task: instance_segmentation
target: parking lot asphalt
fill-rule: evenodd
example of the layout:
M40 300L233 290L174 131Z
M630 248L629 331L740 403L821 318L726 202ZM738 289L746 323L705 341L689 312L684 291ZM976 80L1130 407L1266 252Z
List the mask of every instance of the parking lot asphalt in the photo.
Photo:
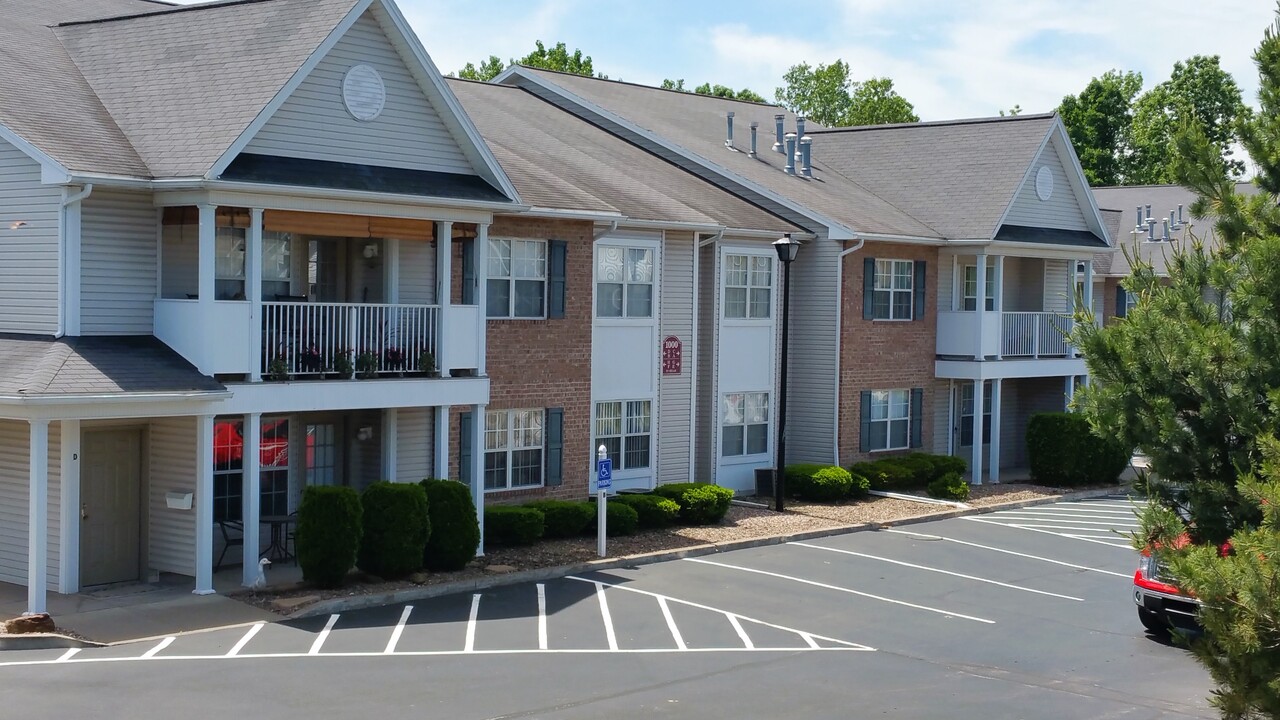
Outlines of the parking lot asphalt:
M272 718L349 717L372 710L388 717L510 718L746 717L1097 718L1213 717L1204 698L1212 687L1206 673L1184 651L1142 631L1129 596L1135 556L1122 533L1135 528L1130 501L1116 497L1046 505L738 551L295 621L259 624L97 649L12 652L0 656L0 682L27 691L8 702L26 718L61 717L110 705L119 717L167 718L199 708L203 714L244 712Z

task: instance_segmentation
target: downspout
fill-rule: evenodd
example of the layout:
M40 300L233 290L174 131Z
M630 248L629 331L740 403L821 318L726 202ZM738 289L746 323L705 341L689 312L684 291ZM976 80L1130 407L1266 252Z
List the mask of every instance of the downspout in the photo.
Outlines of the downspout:
M60 250L59 295L60 300L58 318L58 324L55 337L60 338L66 334L69 284L68 280L69 260L68 256L70 241L69 233L75 232L76 267L79 267L81 225L78 214L74 230L68 218L68 207L89 197L95 186L91 183L86 183L80 191L72 195L66 196L62 200L60 210L61 229L59 246ZM78 302L79 294L78 286L75 294ZM76 276L78 281L80 275L77 271Z
M693 269L694 279L692 332L690 353L692 358L691 371L690 394L693 404L691 416L693 421L690 430L690 480L696 479L697 457L698 448L697 437L698 376L699 350L698 339L701 331L700 320L700 292L699 283L701 275L700 266L700 249L722 239L727 228L722 226L717 233L699 241L695 233L695 241Z
M843 335L842 331L843 279L843 265L845 257L858 251L865 245L865 239L859 238L855 245L842 251L838 257L838 275L836 308L837 312L837 341L835 381L835 403L833 431L834 462L835 466L842 466L840 455L840 415L841 403L840 362L842 351Z
M619 224L619 220L611 220L608 229L600 231L594 232L594 240L598 240L609 235L617 230Z

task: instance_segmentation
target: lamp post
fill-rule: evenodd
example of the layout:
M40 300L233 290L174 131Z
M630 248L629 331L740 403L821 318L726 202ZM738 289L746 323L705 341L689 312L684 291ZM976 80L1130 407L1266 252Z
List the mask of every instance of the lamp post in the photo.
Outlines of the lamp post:
M778 431L774 481L775 510L779 512L784 511L784 494L787 393L788 343L789 334L788 327L790 296L790 265L796 258L801 244L788 233L773 243L773 245L783 270L783 291L780 366L780 382L778 404Z

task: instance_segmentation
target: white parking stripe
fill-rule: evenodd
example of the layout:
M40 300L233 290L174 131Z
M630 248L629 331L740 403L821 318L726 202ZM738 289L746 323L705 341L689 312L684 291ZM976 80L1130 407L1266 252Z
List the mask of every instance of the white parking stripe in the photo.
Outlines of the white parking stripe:
M805 633L800 633L802 639L805 640L808 646L813 649L819 649L820 647L812 635Z
M947 537L887 528L883 532L912 536L949 542L966 546L978 548L1058 565L1075 569L1111 575L1128 579L1132 575L1070 563L1062 561L1000 548Z
M1057 505L1072 507L1106 509L1131 510L1136 508L1140 509L1146 504L1132 504L1116 502L1077 502L1075 503L1054 503Z
M1068 600L1083 602L1083 598L1066 595L1014 585L998 581L950 571L862 553L801 542L793 542L787 544L853 556L890 563L897 565L961 578L1026 592L1060 598Z
M235 645L226 653L227 657L235 657L262 628L266 624L262 622L258 622L251 626Z
M1049 522L1059 522L1080 525L1086 525L1122 528L1120 526L1135 527L1139 523L1116 520L1109 520L1105 521L1094 518L1087 519L1064 515L1035 514L1025 513L994 513L987 516L992 518L1016 520L1025 520Z
M968 521L981 523L989 525L1019 529L1051 535L1059 537L1071 537L1064 534L1022 525L1007 524L983 519L977 517L967 516L959 519ZM1098 544L1119 547L1103 541L1080 538L1073 538Z
M797 577L756 569L716 562L699 558L684 558L685 561L716 566L750 573L763 575L846 593L938 614L974 621L986 624L995 624L995 621L967 615L933 607L925 606L819 582Z
M548 644L545 585L539 582L536 586L538 609L538 641L540 650L544 650L548 649Z
M64 662L70 659L80 652L81 648L70 648L60 656L56 660L55 662Z
M747 634L736 616L730 613L726 613L725 615L742 642L745 649L754 649L755 647L749 636Z
M408 619L414 608L412 605L406 605L403 609L398 621L392 632L383 654L390 654L394 653L397 644L403 632Z
M1097 507L1065 504L1056 504L1024 509L1045 510L1059 512L1075 512L1091 514L1108 515L1116 515L1133 517L1134 513L1141 511L1141 507L1123 508Z
M618 651L617 641L604 590L604 585L597 581L595 585L597 597L605 629L608 646L611 651Z
M470 652L474 651L476 627L481 594L477 593L472 595L472 602L470 608L468 623L465 639L464 652Z
M1067 537L1083 540L1088 540L1127 549L1132 549L1130 545L1126 543L1110 542L1106 540L1092 537L1072 534L1068 534Z
M659 596L657 600L670 632L677 648L681 650L687 649L686 644L675 622L665 597Z
M323 645L339 618L341 614L331 614L322 630L318 635L307 653L310 655L318 655Z
M145 659L153 657L158 653L170 645L177 638L174 636L168 636L159 641L157 644L145 652L141 657Z

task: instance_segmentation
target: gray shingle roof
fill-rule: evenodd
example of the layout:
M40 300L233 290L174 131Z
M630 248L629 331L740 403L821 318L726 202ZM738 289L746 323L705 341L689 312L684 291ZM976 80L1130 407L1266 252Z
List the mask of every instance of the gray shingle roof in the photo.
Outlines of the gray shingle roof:
M0 366L5 370L0 376L0 394L30 397L61 395L140 394L189 393L195 392L214 393L226 392L226 388L212 378L202 375L184 359L154 337L144 336L54 338L0 333Z
M519 88L450 79L449 84L526 203L540 207L620 213L634 219L725 225L731 227L788 232L798 228L543 100Z

